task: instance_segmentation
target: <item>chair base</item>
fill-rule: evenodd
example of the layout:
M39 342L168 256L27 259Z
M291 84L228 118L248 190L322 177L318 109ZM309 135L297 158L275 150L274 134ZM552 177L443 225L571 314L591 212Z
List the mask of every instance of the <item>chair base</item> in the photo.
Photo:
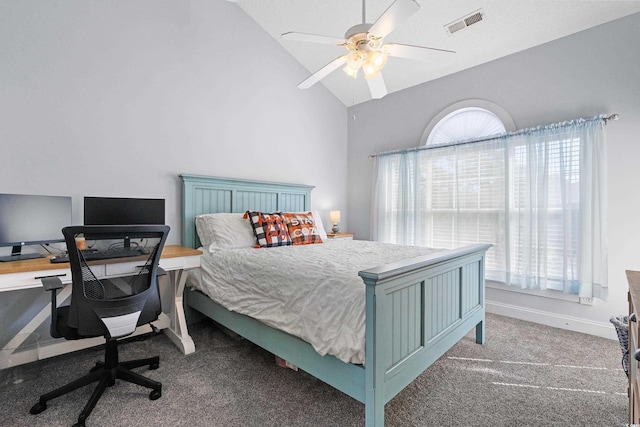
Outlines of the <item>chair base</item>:
M150 379L131 370L135 368L148 365L151 370L159 368L159 356L131 361L118 362L117 340L108 340L106 344L105 362L99 362L92 368L88 374L70 383L48 393L41 395L38 402L29 410L31 414L38 414L46 410L48 401L95 382L98 383L89 400L80 414L77 423L73 426L83 426L100 398L108 386L114 385L116 378L143 386L152 390L149 396L149 400L155 400L161 397L162 383Z

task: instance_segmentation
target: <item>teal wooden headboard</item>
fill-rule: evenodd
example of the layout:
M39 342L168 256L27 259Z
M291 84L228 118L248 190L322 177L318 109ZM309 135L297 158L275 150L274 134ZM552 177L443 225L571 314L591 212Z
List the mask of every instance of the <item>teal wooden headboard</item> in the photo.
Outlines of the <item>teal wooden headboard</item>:
M311 205L310 200L311 190L315 187L307 185L269 182L180 174L183 183L182 190L182 246L197 248L200 244L195 228L195 216L200 214L225 212L232 213L242 213L248 210L257 210L267 212L279 211L288 212L309 211Z

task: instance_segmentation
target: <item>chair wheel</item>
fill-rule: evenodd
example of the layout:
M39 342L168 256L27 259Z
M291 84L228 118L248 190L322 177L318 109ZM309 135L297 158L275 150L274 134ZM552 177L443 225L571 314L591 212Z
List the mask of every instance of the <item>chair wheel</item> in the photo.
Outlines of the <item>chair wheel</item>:
M149 370L155 370L159 368L159 362L155 363L153 363L149 365Z
M45 402L41 402L39 401L31 407L30 412L30 413L34 415L42 412L47 409L47 406Z
M149 395L149 399L152 400L156 400L161 397L162 393L161 394L161 390L153 390Z

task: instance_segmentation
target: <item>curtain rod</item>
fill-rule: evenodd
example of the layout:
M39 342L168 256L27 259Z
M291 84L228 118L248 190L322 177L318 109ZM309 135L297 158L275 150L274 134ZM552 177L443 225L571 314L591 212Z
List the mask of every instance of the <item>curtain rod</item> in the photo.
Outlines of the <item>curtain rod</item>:
M595 121L602 120L606 126L608 121L619 121L619 114L613 113L608 115L603 114L587 119L578 119L541 126L526 128L510 132L503 133L475 139L470 139L429 146L422 146L405 149L387 151L369 155L368 158L372 158L389 155L406 153L414 151L420 151L469 144L494 140L502 138L506 136L511 136L525 133L550 127L561 127L571 125L578 120L589 121Z

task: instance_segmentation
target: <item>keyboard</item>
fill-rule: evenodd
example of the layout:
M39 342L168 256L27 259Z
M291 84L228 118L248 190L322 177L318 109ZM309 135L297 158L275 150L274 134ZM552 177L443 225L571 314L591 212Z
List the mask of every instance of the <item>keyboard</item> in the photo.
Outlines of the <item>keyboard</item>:
M81 251L85 260L89 261L120 258L134 257L149 253L148 250L141 248L134 248L130 249L122 248L114 248L106 251L86 250ZM57 255L50 258L50 263L62 263L69 262L69 258L68 254L63 254Z

